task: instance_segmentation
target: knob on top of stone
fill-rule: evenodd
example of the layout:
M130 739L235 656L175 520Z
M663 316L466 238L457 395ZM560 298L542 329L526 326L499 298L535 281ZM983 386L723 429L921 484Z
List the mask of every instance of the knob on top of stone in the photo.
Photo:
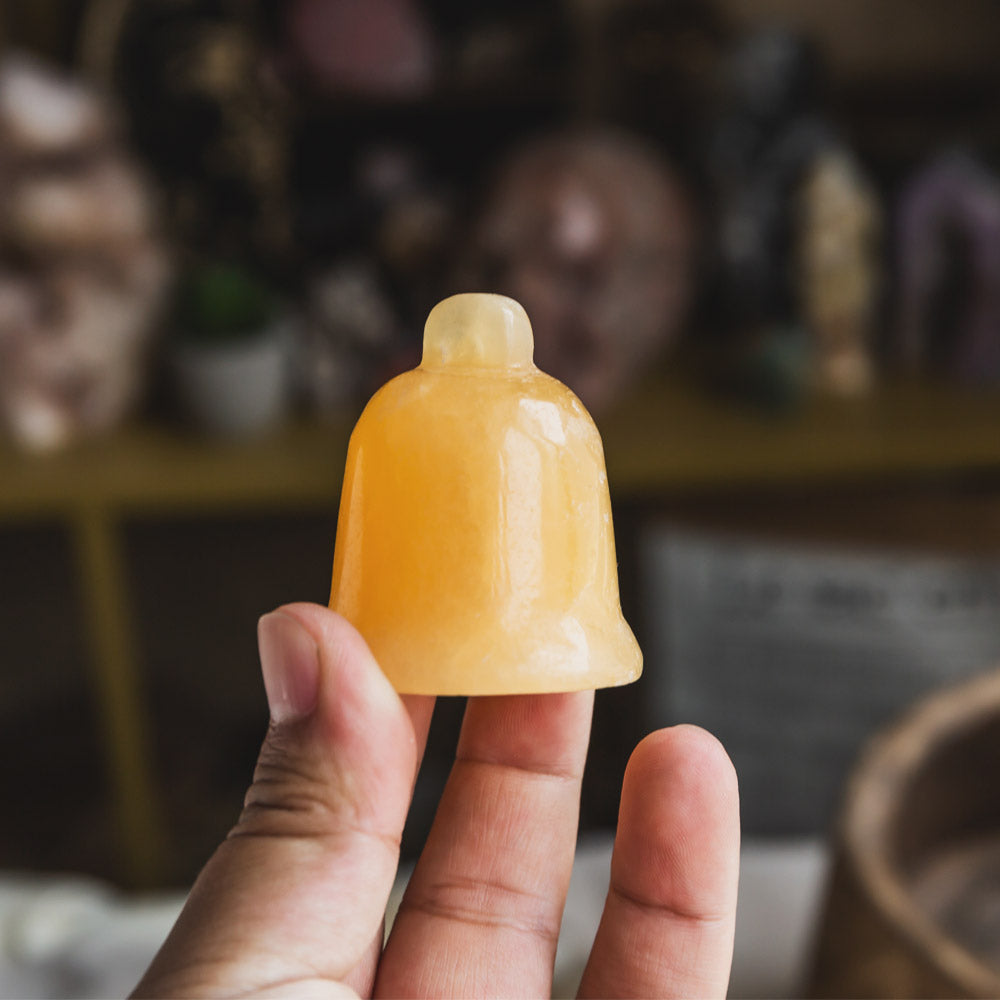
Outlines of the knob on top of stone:
M485 293L466 293L450 297L437 304L430 313L425 325L421 368L431 371L453 368L507 368L528 370L533 368L533 337L530 322L524 309L518 302L505 296Z

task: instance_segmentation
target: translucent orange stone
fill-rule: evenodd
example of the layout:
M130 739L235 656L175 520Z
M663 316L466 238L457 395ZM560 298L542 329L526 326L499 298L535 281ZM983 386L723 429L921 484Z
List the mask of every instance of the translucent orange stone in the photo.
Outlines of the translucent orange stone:
M618 685L635 680L641 673L642 653L621 614L609 494L601 439L589 415L569 389L534 367L532 329L523 308L513 300L498 295L468 294L445 299L433 309L426 323L422 364L385 384L368 403L351 437L340 506L330 605L358 627L390 681L400 693L464 695L567 691Z

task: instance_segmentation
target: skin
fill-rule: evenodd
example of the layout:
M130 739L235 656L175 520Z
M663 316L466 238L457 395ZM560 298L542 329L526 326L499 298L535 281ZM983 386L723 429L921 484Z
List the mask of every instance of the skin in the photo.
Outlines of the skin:
M400 839L433 709L433 698L397 696L359 635L342 617L319 605L292 604L262 618L259 628L262 665L272 718L242 815L197 880L176 925L133 995L138 997L549 996L557 939L574 856L582 775L590 733L593 692L469 699L452 774L388 940L383 949L383 915L398 863ZM679 725L647 736L634 751L626 769L607 900L580 989L580 996L725 997L732 954L739 855L738 795L734 770L719 742L699 728Z

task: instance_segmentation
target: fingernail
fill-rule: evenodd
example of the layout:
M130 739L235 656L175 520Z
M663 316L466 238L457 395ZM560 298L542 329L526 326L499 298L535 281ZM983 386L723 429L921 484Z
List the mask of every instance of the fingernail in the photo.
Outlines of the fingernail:
M313 637L301 624L289 615L276 611L263 615L258 622L258 642L263 678L272 720L276 723L294 721L310 714L316 706L319 680L319 652Z

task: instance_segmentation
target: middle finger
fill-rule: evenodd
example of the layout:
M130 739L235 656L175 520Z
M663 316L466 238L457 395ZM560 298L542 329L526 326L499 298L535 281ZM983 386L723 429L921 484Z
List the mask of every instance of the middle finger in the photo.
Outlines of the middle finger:
M425 847L408 886L378 971L376 994L396 996L548 995L558 934L575 852L581 783L590 731L594 692L469 699L453 768Z

